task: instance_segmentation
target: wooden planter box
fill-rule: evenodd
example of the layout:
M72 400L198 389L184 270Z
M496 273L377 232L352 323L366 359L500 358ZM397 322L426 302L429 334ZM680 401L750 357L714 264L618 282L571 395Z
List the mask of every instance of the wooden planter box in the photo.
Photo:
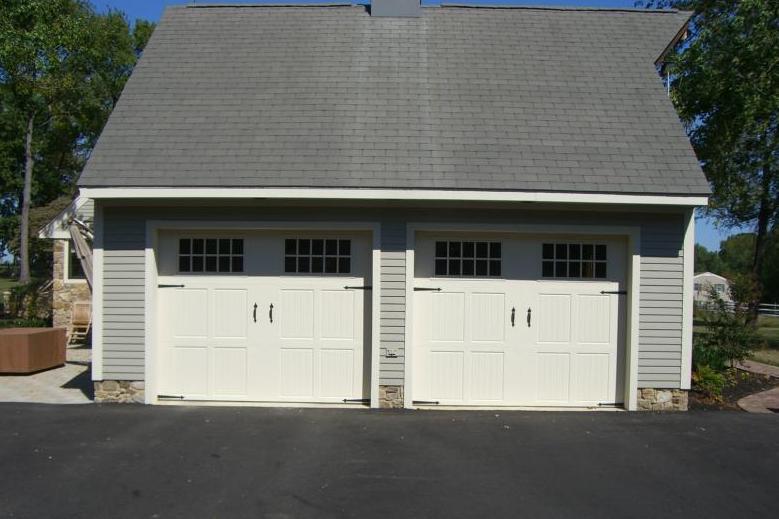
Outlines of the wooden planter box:
M23 374L35 372L54 367L64 365L66 358L66 330L62 328L10 328L8 329L0 329L0 373L10 373Z

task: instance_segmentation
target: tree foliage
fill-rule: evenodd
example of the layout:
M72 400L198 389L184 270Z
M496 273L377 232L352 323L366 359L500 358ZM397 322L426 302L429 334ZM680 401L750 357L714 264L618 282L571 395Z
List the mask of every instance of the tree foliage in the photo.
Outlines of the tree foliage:
M153 24L141 20L131 25L122 13L114 11L99 15L86 0L4 0L0 12L0 183L2 190L0 201L0 254L10 253L18 258L21 249L20 230L25 171L25 139L30 132L32 166L30 200L32 207L40 207L73 195L77 178L153 29ZM33 274L46 275L47 260L40 263L45 254L34 252L42 246L33 240L39 229L30 224L29 234L33 237L32 250Z
M765 259L768 237L776 225L779 207L779 54L779 4L776 0L652 0L638 3L648 7L675 7L693 12L689 38L667 60L672 80L672 98L686 126L696 152L713 190L709 211L724 225L734 227L754 226L755 232L751 261L752 277L759 282Z

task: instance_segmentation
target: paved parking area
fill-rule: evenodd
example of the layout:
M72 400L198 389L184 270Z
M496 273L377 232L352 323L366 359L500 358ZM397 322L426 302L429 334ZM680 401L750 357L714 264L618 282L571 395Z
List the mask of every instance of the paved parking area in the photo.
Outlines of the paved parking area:
M609 517L686 518L779 517L777 474L779 470L779 416L729 412L652 413L383 411L320 409L177 407L125 405L56 406L0 403L0 465L7 476L0 487L0 517L255 518L566 518Z
M63 404L82 404L91 402L93 391L91 377L89 369L91 357L91 348L77 345L67 348L66 355L67 363L63 366L28 375L0 375L0 402L17 402Z

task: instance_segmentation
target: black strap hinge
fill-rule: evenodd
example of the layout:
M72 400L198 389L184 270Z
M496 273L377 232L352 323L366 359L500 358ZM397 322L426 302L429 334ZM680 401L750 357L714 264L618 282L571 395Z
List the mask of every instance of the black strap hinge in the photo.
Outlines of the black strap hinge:
M443 290L441 288L421 287L414 287L413 291L439 291Z
M369 285L367 286L344 286L344 289L350 290L371 290L372 288L373 287Z
M184 288L185 285L181 284L158 284L158 288Z
M627 295L627 290L609 291L604 291L606 290L602 291L601 290L600 294L610 294L623 295Z

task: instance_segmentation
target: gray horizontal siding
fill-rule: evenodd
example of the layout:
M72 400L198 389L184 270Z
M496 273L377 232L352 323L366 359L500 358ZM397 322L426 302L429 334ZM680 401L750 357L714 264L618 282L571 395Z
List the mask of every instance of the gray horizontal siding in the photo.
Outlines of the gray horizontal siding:
M405 330L406 221L466 221L470 223L546 223L580 225L621 224L642 226L640 283L641 291L639 314L639 387L679 387L681 367L681 339L683 264L683 219L681 214L614 213L605 216L596 212L569 212L486 210L481 211L417 209L325 208L318 210L323 219L334 221L378 221L382 222L380 283L381 289L380 324L380 384L404 384ZM103 310L104 378L139 380L143 379L144 337L144 251L146 218L203 220L203 209L198 207L162 208L121 208L107 207L104 211L104 287ZM228 221L290 221L311 218L311 212L302 212L296 208L233 207L208 209L209 219ZM396 358L386 358L388 348L396 353Z
M145 222L141 215L130 216L108 209L104 210L103 262L103 379L132 380L144 380L144 346L145 324L144 320L145 290Z
M379 384L384 385L404 385L405 333L405 318L406 234L406 225L402 222L386 222L382 225L381 240L382 247L380 273L381 280L380 339L381 346ZM398 356L394 358L387 357L388 350Z
M642 224L639 319L639 341L638 386L658 388L679 387L681 374L683 268L683 221L680 217Z

